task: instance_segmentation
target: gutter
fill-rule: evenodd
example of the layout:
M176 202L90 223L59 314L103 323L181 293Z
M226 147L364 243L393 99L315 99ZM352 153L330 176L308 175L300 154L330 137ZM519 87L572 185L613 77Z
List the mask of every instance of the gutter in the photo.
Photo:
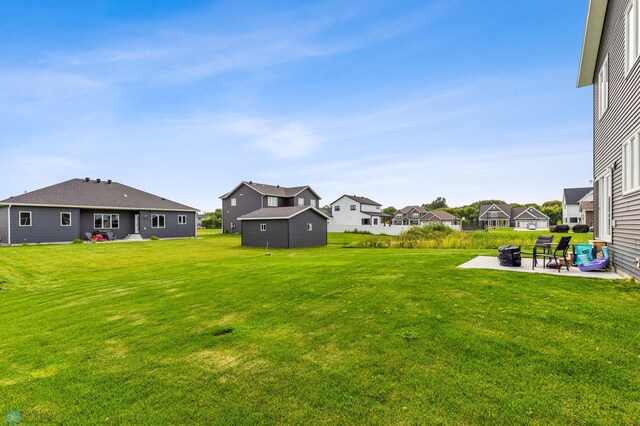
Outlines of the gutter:
M10 203L8 206L8 244L11 245L11 209L12 205Z

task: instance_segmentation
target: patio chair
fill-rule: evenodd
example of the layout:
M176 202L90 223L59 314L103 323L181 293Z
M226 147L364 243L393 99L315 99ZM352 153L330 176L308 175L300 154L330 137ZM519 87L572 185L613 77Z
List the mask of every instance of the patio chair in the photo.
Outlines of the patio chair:
M569 270L569 262L567 259L567 255L569 248L569 244L572 237L561 237L559 242L555 246L554 248L550 248L550 252L548 253L538 254L538 256L549 260L547 267L551 263L550 260L553 259L557 268L559 273L561 270L561 266L559 263L559 259L563 259L566 266L568 272ZM554 246L552 244L550 247Z
M116 238L115 234L111 231L107 231L107 234L106 232L109 241L115 241L116 239Z
M532 270L537 266L537 258L538 254L550 254L550 247L553 241L554 236L538 236L536 241L533 246L533 251L522 251L521 254L528 254L532 255Z
M93 235L89 232L85 232L85 234L86 238L90 241L92 236Z

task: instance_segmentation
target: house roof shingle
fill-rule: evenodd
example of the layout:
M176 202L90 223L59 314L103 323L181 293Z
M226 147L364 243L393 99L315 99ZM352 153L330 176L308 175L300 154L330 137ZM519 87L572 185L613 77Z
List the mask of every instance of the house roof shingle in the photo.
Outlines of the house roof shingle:
M413 205L415 206L407 206L403 208L398 210L397 212L404 214L408 213L409 212L413 209L415 209L418 213L423 214L425 214L429 212L421 206Z
M263 195L269 196L286 197L293 197L308 188L318 199L322 198L308 185L303 186L289 187L285 187L278 185L263 184L250 181L243 181L232 190L219 198L226 199L239 188L244 184L248 186Z
M72 179L70 180L3 200L0 204L61 206L68 207L92 207L122 209L176 210L197 211L195 208L166 199L162 197L121 184L117 182L80 179Z
M369 198L363 196L359 196L351 195L344 194L344 195L338 198L338 199L331 203L332 204L345 197L349 198L361 204L365 204L377 206L382 206L382 204L378 203L375 201Z
M480 206L479 212L479 216L482 216L486 211L490 209L491 206L495 205L498 209L502 210L505 214L511 217L512 213L511 214L512 206L509 204L484 204Z
M594 189L591 187L583 187L579 188L564 188L564 200L566 204L578 204L581 199L591 191Z

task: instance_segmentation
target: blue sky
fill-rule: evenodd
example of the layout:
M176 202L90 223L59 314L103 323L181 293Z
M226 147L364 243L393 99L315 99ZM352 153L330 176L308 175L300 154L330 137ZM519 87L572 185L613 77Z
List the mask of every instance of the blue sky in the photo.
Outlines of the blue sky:
M20 2L0 0L2 15L11 17L0 28L0 157L0 199L76 177L111 179L209 211L219 206L218 197L243 180L286 185L311 184L327 204L345 193L369 196L385 205L419 204L444 195L452 206L482 199L495 198L513 202L540 202L561 197L562 187L587 186L591 177L591 88L575 89L587 0L474 1L470 0L404 1L249 2L245 1L100 1Z

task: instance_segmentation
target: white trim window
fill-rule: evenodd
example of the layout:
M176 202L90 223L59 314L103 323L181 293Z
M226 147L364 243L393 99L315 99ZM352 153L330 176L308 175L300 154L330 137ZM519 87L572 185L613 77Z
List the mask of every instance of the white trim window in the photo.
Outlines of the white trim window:
M629 73L634 66L639 56L640 52L639 48L640 44L639 19L640 15L639 0L630 0L629 5L625 13L625 76Z
M177 215L178 225L187 225L187 215Z
M335 207L334 205L334 211L340 211L340 207L341 207L340 205L336 205Z
M60 215L60 226L65 227L73 226L72 225L71 213L69 212L61 212Z
M299 206L303 206L305 205L305 201L304 198L298 198L298 202L297 205Z
M311 223L307 223L307 231L312 231L313 229L313 224Z
M612 242L612 176L611 171L608 171L597 179L596 183L598 190L597 217L598 228L597 229L597 235L599 239L608 242Z
M497 218L498 216L498 212L494 211L490 211L492 212L489 212L489 217L493 218Z
M638 132L622 144L622 181L623 195L640 190L640 132Z
M317 201L314 199L310 199L310 206L315 207L313 208L317 207L317 203L316 205Z
M151 227L154 228L165 228L165 215L163 214L152 214L151 217Z
M350 205L350 210L352 211L356 211L357 208L356 205Z
M32 212L30 211L19 211L19 226L22 227L28 227L32 226Z
M236 206L237 204L237 199L235 198L231 198L230 201L230 205L232 206Z
M278 197L268 196L267 199L267 203L268 207L277 207L278 205Z
M119 214L105 214L95 213L94 216L94 229L119 229Z
M263 224L260 224L260 230L261 232L265 232L267 228L267 226L264 222Z
M599 118L602 118L608 108L609 100L609 59L608 54L602 66L598 75L598 110Z

